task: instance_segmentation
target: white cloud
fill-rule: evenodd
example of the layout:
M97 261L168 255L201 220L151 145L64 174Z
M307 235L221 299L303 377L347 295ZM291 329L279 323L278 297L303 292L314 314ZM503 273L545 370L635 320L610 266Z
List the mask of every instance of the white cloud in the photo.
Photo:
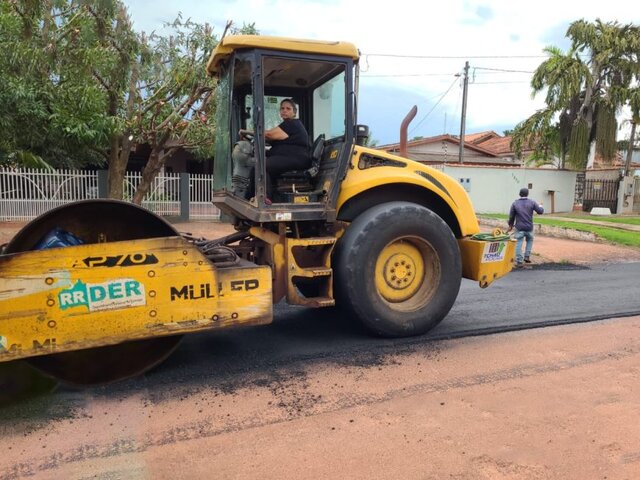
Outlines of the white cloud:
M235 24L254 23L262 34L306 38L349 41L355 44L363 54L363 85L395 86L399 89L415 93L419 111L416 121L426 114L463 68L465 59L469 59L473 76L469 90L467 116L467 132L499 126L510 128L527 117L543 104L542 95L531 100L530 74L478 69L482 68L533 71L543 58L515 58L521 56L539 56L546 45L566 46L564 35L570 22L581 19L640 23L640 10L629 7L628 0L540 1L534 2L455 0L427 3L405 0L397 0L387 3L350 0L264 0L199 2L194 0L171 1L165 0L148 1L128 0L127 4L137 29L149 30L160 28L162 21L172 21L179 11L197 21L212 23L220 35L227 19L232 19ZM426 119L413 135L428 135L429 122L435 122L441 128L445 112L450 126L459 125L460 105L460 88L456 84L434 112L440 118ZM396 125L371 126L383 143L397 140ZM461 57L445 59L424 59L380 57L373 54ZM402 112L392 112L386 117L402 119L406 113L404 107ZM418 74L424 76L388 76ZM495 58L472 58L488 55ZM450 133L459 133L453 127Z

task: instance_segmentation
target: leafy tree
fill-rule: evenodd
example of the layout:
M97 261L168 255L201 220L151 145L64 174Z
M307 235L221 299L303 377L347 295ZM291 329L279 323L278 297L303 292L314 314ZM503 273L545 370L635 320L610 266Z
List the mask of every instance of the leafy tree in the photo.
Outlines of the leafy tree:
M109 165L108 185L110 198L122 198L124 177L130 152L139 144L149 144L151 152L133 201L139 204L150 188L151 182L169 158L180 148L190 149L196 157L205 158L213 153L215 100L212 96L213 81L206 77L205 65L218 40L211 26L179 18L167 26L171 32L167 35L138 33L134 31L123 3L119 0L11 0L0 5L0 28L6 33L0 41L0 70L7 73L7 80L0 83L0 162L15 163L38 159L56 166ZM234 33L258 33L253 25L245 25L239 29L230 29Z
M538 167L544 165L552 165L560 169L564 168L565 147L561 140L560 129L552 127L541 132L540 143L540 148L533 151L531 155L526 159L526 163Z
M370 147L373 148L377 147L379 142L378 140L371 137L368 137L365 142L364 144L366 147Z
M12 1L0 4L0 71L4 72L0 86L0 162L14 165L71 167L99 161L100 157L94 146L104 144L108 138L109 122L103 115L104 92L81 71L87 68L76 55L64 54L85 41L90 32L83 29L82 7L63 0Z
M134 203L140 203L148 191L152 181L169 158L180 148L191 150L197 158L209 158L213 155L215 134L215 99L213 95L213 81L207 77L206 64L213 49L219 43L211 26L182 19L181 15L170 25L172 33L169 37L153 33L149 36L141 35L142 50L132 67L126 117L126 128L122 133L123 142L133 141L150 145L151 149L150 157L142 172L142 181L133 197ZM233 33L257 34L253 24L235 30L227 25ZM118 171L126 165L126 159L120 158L118 162Z
M364 142L364 146L372 148L374 148L378 146L379 141L373 137L373 133L374 132L370 131L368 136Z
M617 128L616 115L623 106L630 106L635 119L640 111L640 99L638 83L640 79L640 28L632 24L621 25L616 22L604 23L598 19L593 23L581 20L572 23L566 33L572 42L569 52L564 53L556 47L547 47L544 51L550 55L537 69L532 80L533 96L546 89L546 106L515 127L511 148L520 154L525 146L531 147L538 156L552 148L551 142L558 142L563 161L566 153L569 163L575 168L584 168L587 163L591 144L595 142L599 153L606 159L612 159L615 154L615 143Z

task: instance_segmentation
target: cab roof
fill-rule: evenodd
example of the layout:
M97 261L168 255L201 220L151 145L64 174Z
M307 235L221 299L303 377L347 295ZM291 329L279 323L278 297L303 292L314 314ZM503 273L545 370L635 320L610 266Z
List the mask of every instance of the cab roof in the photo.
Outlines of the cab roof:
M232 35L225 37L221 40L213 51L207 64L207 70L212 76L217 73L220 63L231 55L235 50L257 48L302 53L331 55L351 58L356 62L359 58L359 50L352 44L347 42L311 40L255 35Z

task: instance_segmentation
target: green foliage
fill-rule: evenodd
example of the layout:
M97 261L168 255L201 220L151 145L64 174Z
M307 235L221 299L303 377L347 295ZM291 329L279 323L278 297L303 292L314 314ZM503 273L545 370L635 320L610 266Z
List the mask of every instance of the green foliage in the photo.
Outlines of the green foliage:
M114 60L118 55L113 45L102 45L97 35L98 24L92 2L81 3L58 0L16 1L0 9L0 29L5 34L0 37L0 69L3 73L3 80L0 84L0 150L7 157L16 152L28 152L30 155L16 154L13 158L40 158L49 164L59 167L81 166L85 164L105 162L101 150L108 148L108 141L115 124L104 115L107 100L104 88L96 79L96 75L108 75L114 68ZM111 22L118 23L115 2L105 2L94 8L105 8Z
M53 170L53 167L50 165L39 156L27 151L19 150L14 150L8 153L0 153L0 167L18 168L21 167L45 170Z
M518 155L521 155L522 151L526 149L535 148L540 137L541 132L551 127L551 120L555 112L551 108L546 108L535 112L532 116L521 122L515 127L512 134L511 147Z
M533 95L546 91L545 99L547 107L519 124L514 131L514 146L518 152L527 144L535 149L535 153L539 154L549 147L548 140L559 141L548 133L558 128L560 151L564 152L568 142L569 160L576 169L585 166L590 142L596 138L599 151L605 159L612 159L615 154L615 142L617 127L615 120L615 112L625 105L630 106L634 117L640 116L640 94L638 84L640 80L640 28L633 24L620 25L616 22L605 23L599 20L592 23L584 20L572 22L566 34L572 41L571 48L565 53L556 47L549 46L544 50L549 56L535 71L531 82Z
M602 103L597 110L597 123L598 127L596 133L596 147L601 156L609 159L614 157L617 149L616 138L617 125L615 109L608 103Z
M180 14L175 21L166 25L170 30L170 34L160 35L153 33L147 37L142 33L143 49L135 69L138 76L134 96L130 99L127 120L127 134L134 138L137 143L148 143L151 147L150 158L143 171L143 178L133 199L136 204L141 201L153 178L168 158L179 148L189 149L198 158L211 158L215 148L215 101L213 80L207 76L206 67L210 54L218 42L211 26L183 19ZM230 33L256 34L255 26L251 24L238 29L232 28Z
M589 129L586 120L580 118L571 131L571 135L568 154L570 164L576 169L582 169L586 166L588 158L590 145L589 144Z
M547 89L545 101L550 109L557 110L564 108L572 99L575 91L580 91L583 84L590 76L588 66L584 64L576 52L571 50L565 54L559 49L551 46L543 50L550 56L535 70L531 84L534 96L546 88Z
M110 195L122 198L122 179L130 151L138 144L149 144L152 150L150 167L141 184L143 189L171 155L179 148L190 149L197 157L206 158L213 154L215 100L212 95L212 80L207 77L205 66L209 56L218 41L211 26L179 18L166 26L167 34L134 32L122 0L16 0L0 3L0 70L4 73L0 86L0 160L1 164L32 163L37 159L56 167L78 167L88 164L109 166ZM257 34L255 26L252 24L230 29L230 33Z

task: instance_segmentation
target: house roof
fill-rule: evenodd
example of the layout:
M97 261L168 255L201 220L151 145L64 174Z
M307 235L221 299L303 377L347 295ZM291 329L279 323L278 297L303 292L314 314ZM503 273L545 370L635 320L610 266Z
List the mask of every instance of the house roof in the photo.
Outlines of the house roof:
M479 146L493 152L498 155L510 154L514 152L511 148L511 144L512 136L507 136L503 137L497 136L482 141L477 144Z
M592 169L602 170L611 169L617 169L624 168L626 164L626 152L622 152L618 151L616 154L614 159L610 162L604 161L599 153L596 153ZM630 169L636 169L640 168L640 161L636 161L633 157L630 163Z
M445 134L437 136L424 138L407 142L407 149L414 147L436 143L444 142L448 142L456 145L460 144L459 138L448 134ZM470 149L491 157L496 157L497 155L492 151L482 147L482 146L472 144L465 141L465 148ZM376 148L389 152L395 152L399 151L400 146L399 142L394 144L391 144L379 146ZM467 136L465 136L466 141Z
M479 144L484 142L493 138L500 137L500 135L493 131L478 132L480 133L469 134L465 135L465 143Z

